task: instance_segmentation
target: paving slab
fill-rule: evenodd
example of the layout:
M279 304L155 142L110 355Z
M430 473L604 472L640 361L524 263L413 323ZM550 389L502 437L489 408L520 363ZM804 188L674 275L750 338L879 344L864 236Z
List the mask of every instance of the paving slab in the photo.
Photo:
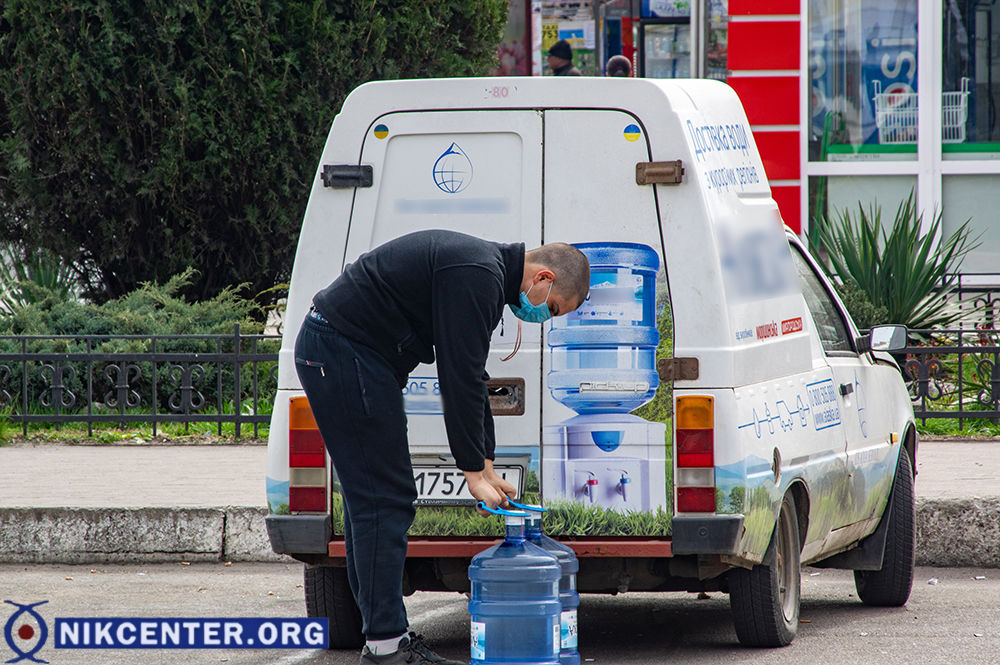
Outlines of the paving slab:
M933 499L954 499L1000 497L1000 441L993 440L975 441L946 441L944 440L919 440L917 452L917 474L915 486L918 498Z
M266 507L265 474L266 446L262 445L69 445L49 444L45 445L16 445L0 447L0 507L127 508L165 507L170 508L244 506Z

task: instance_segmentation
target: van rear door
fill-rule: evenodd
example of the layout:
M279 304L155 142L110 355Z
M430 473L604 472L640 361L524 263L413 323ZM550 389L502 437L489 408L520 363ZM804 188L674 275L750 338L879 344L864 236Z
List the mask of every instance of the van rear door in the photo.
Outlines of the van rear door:
M544 242L585 243L591 262L591 295L579 310L548 324L544 358L542 491L551 528L572 535L621 536L668 536L673 505L671 449L672 382L656 383L655 358L673 356L673 326L655 187L636 184L636 164L651 161L651 146L641 119L619 110L545 110ZM561 346L560 337L580 342ZM609 347L611 337L622 343Z
M373 119L363 145L359 164L373 166L373 186L356 190L344 259L345 265L372 248L391 239L421 229L448 229L499 242L524 242L529 249L541 244L542 168L542 119L539 111L499 110L459 112L393 112ZM429 503L448 503L457 498L463 480L451 463L437 385L437 371L435 365L420 365L412 374L404 392L411 452L415 461L418 494ZM540 390L540 326L525 324L520 352L509 362L498 361L512 350L518 324L507 308L493 336L487 368L492 378L524 379L523 393L506 395L525 406L522 416L495 417L497 446L533 446L537 454L540 413L537 400ZM427 533L421 529L420 515L411 533ZM521 483L526 480L527 462L525 457Z

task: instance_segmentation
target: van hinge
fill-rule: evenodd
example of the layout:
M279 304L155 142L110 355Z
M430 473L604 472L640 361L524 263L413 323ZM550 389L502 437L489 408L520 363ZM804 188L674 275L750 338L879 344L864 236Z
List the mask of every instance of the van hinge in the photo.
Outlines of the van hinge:
M657 370L660 381L688 380L697 380L699 377L699 362L697 358L662 358L657 361Z
M327 165L322 166L321 178L325 187L336 188L367 187L371 187L373 183L373 169L371 165Z
M641 162L636 164L636 183L639 185L656 184L664 184L671 185L681 183L684 170L681 160L676 160L672 161L652 162Z

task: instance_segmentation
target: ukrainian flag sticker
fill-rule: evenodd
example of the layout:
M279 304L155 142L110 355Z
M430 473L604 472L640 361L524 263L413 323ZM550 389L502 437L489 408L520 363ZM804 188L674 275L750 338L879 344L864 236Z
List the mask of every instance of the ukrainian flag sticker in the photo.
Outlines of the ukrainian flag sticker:
M383 139L387 137L389 131L387 126L383 124L379 124L374 127L374 133L375 137L379 139Z
M624 130L624 137L627 141L634 142L640 138L641 132L640 128L634 124L629 124Z

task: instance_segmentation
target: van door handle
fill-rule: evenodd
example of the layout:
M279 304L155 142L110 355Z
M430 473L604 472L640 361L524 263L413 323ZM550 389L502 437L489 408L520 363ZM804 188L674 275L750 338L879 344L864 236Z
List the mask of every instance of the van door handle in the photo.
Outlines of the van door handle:
M516 416L523 415L525 411L525 382L523 378L492 378L486 381L489 402L492 414L496 416Z
M853 393L854 389L854 383L846 383L844 384L840 384L840 394L845 397Z

